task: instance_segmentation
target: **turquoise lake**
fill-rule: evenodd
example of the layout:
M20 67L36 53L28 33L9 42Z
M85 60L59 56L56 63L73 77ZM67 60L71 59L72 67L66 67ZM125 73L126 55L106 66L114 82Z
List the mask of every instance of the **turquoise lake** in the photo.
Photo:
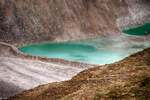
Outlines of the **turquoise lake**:
M41 44L28 46L20 47L19 50L26 54L37 55L45 57L60 58L73 61L85 62L86 63L103 65L106 64L110 64L119 61L132 54L142 50L150 46L150 41L136 41L130 40L124 37L113 37L115 38L110 38L94 39L78 41L61 43L55 43Z

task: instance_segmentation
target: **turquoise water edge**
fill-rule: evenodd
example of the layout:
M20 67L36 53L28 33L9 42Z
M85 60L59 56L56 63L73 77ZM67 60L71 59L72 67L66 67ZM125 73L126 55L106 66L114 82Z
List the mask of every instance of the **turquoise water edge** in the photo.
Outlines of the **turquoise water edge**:
M120 37L113 37L115 38L110 38L94 39L78 41L61 43L55 43L41 44L28 46L20 47L19 50L26 54L37 55L41 56L46 57L60 58L73 61L85 62L86 63L103 65L106 64L110 64L119 61L132 54L142 50L148 47L150 43L149 41L140 42L127 39L128 38Z
M128 30L123 30L122 32L129 35L133 35L140 36L149 35L150 33L150 23L146 23L148 24L145 24L141 26L133 28L127 29Z

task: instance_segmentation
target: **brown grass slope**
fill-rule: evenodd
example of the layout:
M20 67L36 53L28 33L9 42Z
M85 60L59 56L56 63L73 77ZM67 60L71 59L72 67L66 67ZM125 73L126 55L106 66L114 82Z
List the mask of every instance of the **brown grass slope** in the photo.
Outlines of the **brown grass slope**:
M72 78L72 80L56 83L52 83L45 85L43 85L28 91L24 91L24 92L8 99L9 100L61 100L129 100L149 100L150 98L150 48L136 54L132 55L121 61L113 64L101 66L89 69L82 72Z

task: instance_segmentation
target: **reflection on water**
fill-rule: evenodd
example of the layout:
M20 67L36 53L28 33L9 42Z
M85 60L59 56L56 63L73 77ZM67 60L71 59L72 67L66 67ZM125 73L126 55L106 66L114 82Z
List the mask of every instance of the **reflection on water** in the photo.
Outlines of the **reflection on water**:
M43 44L28 46L18 48L23 52L27 54L38 55L48 57L61 58L74 61L86 62L87 63L104 65L105 64L109 64L114 62L119 61L132 54L142 50L150 46L150 42L149 40L143 41L139 41L131 40L127 38L123 37L114 37L112 38L108 38L94 39L86 40L71 42L47 44Z

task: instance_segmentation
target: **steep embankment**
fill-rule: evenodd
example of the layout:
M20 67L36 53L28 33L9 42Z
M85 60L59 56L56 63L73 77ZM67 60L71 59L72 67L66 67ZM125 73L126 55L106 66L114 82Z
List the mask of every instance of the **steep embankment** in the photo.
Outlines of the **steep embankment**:
M0 41L4 41L13 44L21 45L26 44L30 44L46 42L63 41L83 39L99 37L116 35L120 35L120 30L130 27L134 27L149 22L150 12L150 6L149 8L150 0L0 0Z
M26 91L13 97L9 98L9 100L61 100L111 100L122 100L123 98L126 100L149 100L150 96L150 49L147 49L143 51L133 55L117 63L112 64L89 69L82 72L71 79L73 80L57 83L52 83L45 85L43 85L28 91Z

